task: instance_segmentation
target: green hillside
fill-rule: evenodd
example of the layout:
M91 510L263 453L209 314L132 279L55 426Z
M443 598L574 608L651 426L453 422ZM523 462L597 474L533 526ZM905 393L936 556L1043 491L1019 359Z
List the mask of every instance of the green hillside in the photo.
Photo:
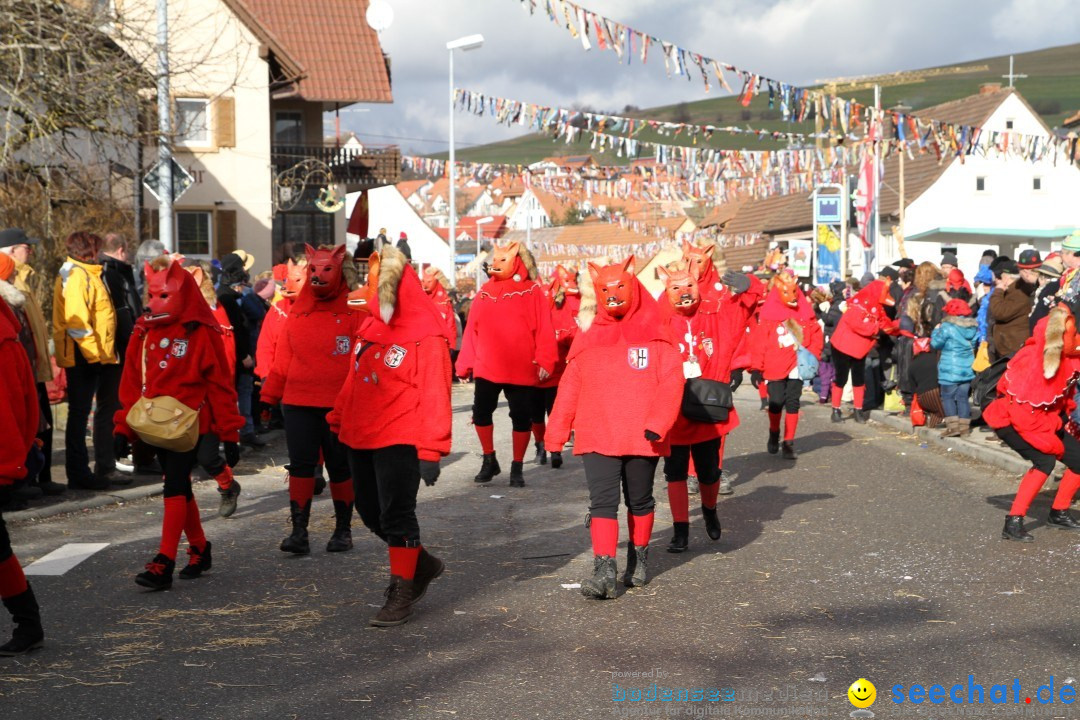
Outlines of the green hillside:
M1080 110L1080 43L1015 55L1015 71L1029 76L1016 81L1016 87L1050 127L1056 127L1067 117ZM1009 67L1008 55L961 62L944 68L959 67L961 72L947 72L910 82L908 76L937 69L898 73L901 84L885 84L882 88L883 107L906 105L915 110L976 94L983 83L1001 82ZM756 98L749 108L743 108L735 97L728 96L635 111L618 108L592 108L598 112L609 112L636 117L701 124L749 126L753 128L789 132L814 132L813 123L787 123L779 120L779 110L769 110L765 98ZM458 150L457 157L464 161L514 164L534 162L548 156L588 153L588 143L568 144L535 134L500 142ZM734 149L744 148L773 149L783 145L772 141L759 141L736 135L718 134L705 146ZM873 102L873 89L845 90L841 87L836 94L869 104ZM642 140L655 140L671 144L686 144L685 137L674 140L646 132L636 137ZM628 161L607 153L600 157L604 163L620 164ZM502 131L492 123L492 135ZM433 157L446 158L446 152Z

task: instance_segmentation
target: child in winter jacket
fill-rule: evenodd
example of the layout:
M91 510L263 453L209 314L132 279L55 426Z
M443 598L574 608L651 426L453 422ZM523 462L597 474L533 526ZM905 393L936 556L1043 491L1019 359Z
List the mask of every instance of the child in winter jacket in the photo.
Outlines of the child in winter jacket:
M972 366L978 341L978 321L973 315L970 305L962 299L954 298L944 305L942 322L933 331L931 337L931 347L940 351L938 374L946 427L941 437L956 437L966 435L970 428L970 409L969 398L971 383L975 376Z

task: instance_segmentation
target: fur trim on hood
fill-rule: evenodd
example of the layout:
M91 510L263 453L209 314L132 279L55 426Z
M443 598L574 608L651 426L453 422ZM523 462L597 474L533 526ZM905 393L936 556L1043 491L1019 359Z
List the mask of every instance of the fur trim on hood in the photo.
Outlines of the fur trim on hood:
M536 262L534 257L524 243L518 243L518 255L526 269L528 274L528 278L532 280L538 280L539 276Z
M963 327L978 327L978 318L974 316L962 316L944 315L942 318L942 323L948 323Z
M1067 320L1069 316L1069 312L1066 308L1056 307L1049 312L1045 332L1045 341L1043 353L1043 376L1048 379L1053 378L1060 368L1064 343L1064 334Z
M10 306L14 308L20 308L24 306L26 302L26 295L9 282L5 281L0 281L0 297Z
M380 316L383 322L388 325L392 319L397 300L398 287L408 261L403 253L394 246L385 244L380 252L380 258L379 275L377 292Z
M596 317L597 305L595 288L590 273L586 272L581 272L579 285L581 301L578 314L576 319L579 326L582 331L587 331L591 326Z

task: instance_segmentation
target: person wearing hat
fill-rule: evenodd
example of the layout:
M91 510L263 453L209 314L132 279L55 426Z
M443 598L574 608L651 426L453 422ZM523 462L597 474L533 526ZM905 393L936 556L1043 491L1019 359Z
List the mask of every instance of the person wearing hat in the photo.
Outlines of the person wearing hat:
M396 244L397 249L401 251L405 255L407 259L411 261L412 259L411 249L408 242L407 234L403 231L402 231Z
M992 249L986 249L982 254L980 261L980 267L989 266L998 255L996 251Z
M1050 310L1057 302L1057 296L1061 287L1060 281L1064 266L1059 253L1050 253L1036 270L1039 280L1040 288L1036 296L1031 314L1029 318L1029 325L1032 331L1039 320L1047 316Z
M914 270L916 266L915 262L910 258L901 258L890 265L900 269L907 269Z
M946 427L941 438L966 436L970 429L971 416L969 399L971 382L976 375L972 369L977 345L978 323L969 304L961 298L954 298L945 304L941 323L931 333L931 348L940 351L938 362L938 377Z
M944 276L947 276L950 271L958 266L958 262L956 254L951 252L945 252L942 257L940 264L941 271Z
M1008 356L1016 353L1032 333L1028 323L1038 285L1035 270L1041 263L1041 259L1035 251L1025 251L1021 255L1021 260L1027 266L1023 268L1009 258L995 260L996 268L995 292L990 296L989 315L993 323L991 330L993 340L992 359Z

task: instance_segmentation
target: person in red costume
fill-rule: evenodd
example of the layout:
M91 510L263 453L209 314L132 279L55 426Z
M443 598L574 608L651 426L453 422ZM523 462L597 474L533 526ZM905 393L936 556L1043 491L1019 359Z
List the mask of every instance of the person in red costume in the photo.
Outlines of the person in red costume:
M345 245L317 249L308 245L306 249L308 277L291 308L274 353L274 363L261 391L263 400L269 404L282 404L289 461L287 465L292 532L280 545L280 551L307 555L310 551L308 531L312 501L315 493L315 472L321 456L328 472L335 517L335 528L326 546L327 552L342 552L352 548L351 527L354 493L345 450L325 419L343 385L349 367L350 347L361 314L347 304L349 289L343 270L346 253Z
M444 564L422 547L416 511L416 500L421 478L430 487L439 477L439 460L450 452L451 441L451 368L448 349L450 333L443 317L422 290L419 279L402 252L386 244L379 253L370 256L368 282L349 295L350 304L366 316L357 331L345 382L327 419L346 447L355 487L358 511L365 526L387 543L391 578L385 603L371 621L372 626L399 626L411 617L414 604L425 595L429 583L443 572Z
M545 446L546 420L554 405L558 386L564 372L569 349L579 329L577 321L582 302L576 271L569 270L560 265L556 267L551 283L544 288L549 302L558 351L558 360L550 377L539 383L533 394L531 405L532 430L536 453L534 460L535 464L544 465L548 463L548 452ZM551 452L551 463L554 469L562 468L563 460L562 453Z
M1067 468L1061 480L1046 521L1048 527L1076 531L1080 530L1080 524L1068 510L1080 486L1080 427L1071 417L1076 405L1074 401L1077 379L1080 375L1080 336L1075 328L1080 314L1080 295L1074 290L1067 293L1068 301L1058 305L1036 325L1033 334L1008 363L1007 368L997 386L997 397L987 407L982 416L1002 441L1033 465L1021 479L1019 488L1006 517L1002 535L1005 540L1031 542L1035 539L1024 527L1024 516L1059 459Z
M752 381L756 387L763 381L767 382L769 425L768 452L775 455L782 447L782 458L794 460L797 456L793 446L800 414L800 400L803 384L798 371L798 347L802 347L819 359L823 348L823 334L811 305L797 284L795 276L785 271L774 276L772 286L759 312L759 321L751 341L751 355ZM780 443L780 424L783 411L787 413L784 425L784 440Z
M257 344L255 373L263 382L270 375L279 338L292 306L299 294L307 279L307 260L301 260L298 264L289 259L285 266L285 277L280 300L272 306L265 316Z
M665 284L665 292L660 305L670 336L676 340L683 364L683 375L686 380L698 378L730 384L732 360L764 288L758 279L736 273L727 273L723 279L725 287L721 292L713 292L707 301L702 298L699 282L692 271L658 269L658 274ZM670 432L671 453L663 465L674 530L667 552L680 553L688 549L689 527L689 506L687 482L692 457L699 485L702 515L708 536L715 541L721 537L721 528L716 509L719 488L722 439L740 423L735 408L731 407L726 420L716 423L698 422L680 414Z
M879 333L883 332L893 335L899 334L899 321L889 319L884 308L895 304L890 292L891 280L884 278L869 283L847 302L847 309L841 317L831 338L832 361L837 371L831 387L832 419L836 423L842 420L840 407L844 387L850 371L855 407L854 418L857 423L864 423L869 419L870 411L864 407L865 387L865 358L876 344Z
M0 375L5 379L0 385L0 436L5 440L0 445L0 507L15 484L35 477L45 462L35 442L39 426L39 413L34 372L19 339L21 325L6 302L0 298ZM15 625L11 639L0 647L0 656L14 656L41 647L44 639L39 606L17 558L12 550L10 537L3 517L0 513L0 596ZM30 462L35 455L38 461Z
M210 432L226 443L237 443L244 418L239 414L232 366L228 365L220 325L203 299L195 279L175 261L160 270L146 264L147 313L138 321L127 351L119 394L121 407L114 416L115 433L130 442L137 438L126 419L131 407L143 397L171 396L190 408L198 408L200 438ZM178 574L183 579L195 579L212 567L211 545L202 528L198 507L192 492L191 473L198 461L198 447L186 452L156 448L164 475L164 515L158 554L135 579L137 584L155 591L170 588L181 534L188 536L189 563Z
M659 307L635 276L633 255L624 262L600 268L590 262L588 271L596 293L598 307L595 318L580 313L581 331L569 350L566 369L544 439L552 451L562 451L572 429L575 433L574 454L582 457L590 495L590 531L594 556L593 575L580 583L583 595L598 599L615 598L616 556L619 530L617 516L621 491L625 491L628 508L627 520L631 546L623 581L629 588L646 585L648 545L654 521L653 481L659 458L670 453L669 434L679 412L683 389L680 355L661 319Z
M484 284L473 300L456 364L457 377L475 379L472 420L482 447L483 463L474 481L481 483L488 482L501 473L494 448L493 433L493 416L501 392L507 398L512 425L513 451L510 478L510 487L524 487L523 462L530 438L532 389L550 377L559 359L550 308L538 282L535 262L529 250L517 242L495 248L489 270L490 280Z
M449 280L442 271L433 266L426 267L421 278L421 282L424 292L432 299L439 311L444 321L450 342L450 348L452 352L457 350L457 316L449 293L452 287Z

